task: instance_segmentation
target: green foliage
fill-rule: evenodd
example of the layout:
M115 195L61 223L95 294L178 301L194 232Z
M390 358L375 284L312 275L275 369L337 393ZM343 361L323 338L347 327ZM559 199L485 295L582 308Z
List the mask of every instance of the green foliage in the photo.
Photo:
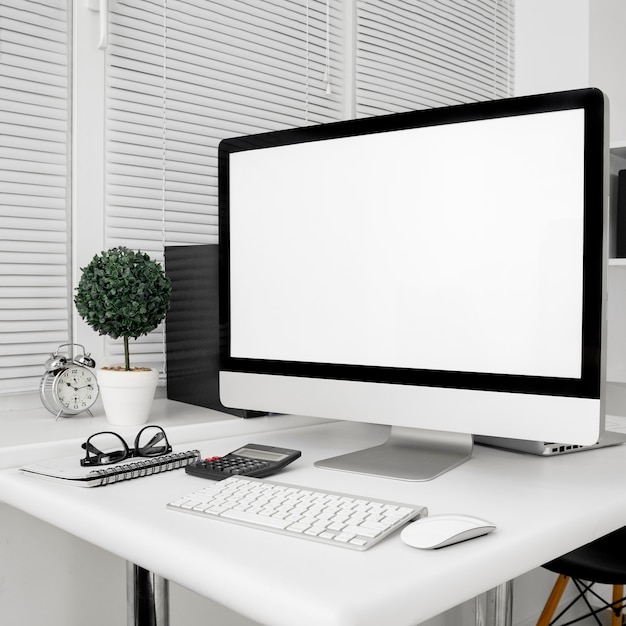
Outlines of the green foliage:
M74 298L78 313L92 328L102 335L107 335L115 339L120 337L124 338L126 369L129 369L128 338L136 338L146 334L156 328L163 319L169 307L171 287L169 278L165 275L161 265L151 259L147 254L130 250L124 247L117 247L94 256L89 264L81 269L82 273Z

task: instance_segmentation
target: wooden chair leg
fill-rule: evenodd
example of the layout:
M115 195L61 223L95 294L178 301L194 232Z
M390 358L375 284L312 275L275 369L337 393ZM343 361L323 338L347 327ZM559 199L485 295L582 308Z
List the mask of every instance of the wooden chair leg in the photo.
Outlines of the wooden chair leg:
M559 575L556 581L539 619L536 626L548 626L554 614L569 581L569 577L564 575Z
M622 612L623 604L615 609L612 613L611 626L622 626ZM623 589L623 585L613 585L613 592L612 601L614 605L620 601L624 596Z

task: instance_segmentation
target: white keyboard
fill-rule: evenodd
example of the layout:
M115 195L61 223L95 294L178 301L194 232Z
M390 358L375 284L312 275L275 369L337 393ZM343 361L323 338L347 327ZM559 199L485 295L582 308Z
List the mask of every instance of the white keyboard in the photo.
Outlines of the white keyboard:
M232 477L214 483L168 503L168 508L180 511L268 530L295 537L300 537L332 545L359 550L367 549L408 522L427 515L427 509L423 506L368 499L352 495L326 491L321 491L249 477Z

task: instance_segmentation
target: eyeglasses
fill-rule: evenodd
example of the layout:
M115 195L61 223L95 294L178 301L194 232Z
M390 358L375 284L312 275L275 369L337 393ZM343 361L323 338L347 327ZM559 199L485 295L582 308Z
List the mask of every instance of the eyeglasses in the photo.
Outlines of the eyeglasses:
M168 441L164 430L158 426L146 426L136 435L133 448L129 448L126 442L119 434L108 431L97 433L91 436L81 446L86 452L85 458L80 460L81 466L96 466L112 464L133 457L154 457L166 454L173 450Z

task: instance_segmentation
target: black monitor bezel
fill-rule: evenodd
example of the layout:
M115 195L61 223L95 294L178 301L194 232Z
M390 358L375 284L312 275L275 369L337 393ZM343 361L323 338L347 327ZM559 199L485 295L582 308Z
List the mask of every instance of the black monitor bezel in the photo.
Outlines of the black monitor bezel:
M604 269L606 253L604 214L606 199L605 95L598 89L576 90L435 108L296 128L227 139L220 143L218 150L220 345L220 370L291 376L504 392L552 395L598 399L601 393L603 368L602 364L604 287ZM584 188L584 226L582 374L580 378L561 378L380 367L236 358L230 354L230 308L229 155L241 151L411 128L570 109L583 109L585 113Z

